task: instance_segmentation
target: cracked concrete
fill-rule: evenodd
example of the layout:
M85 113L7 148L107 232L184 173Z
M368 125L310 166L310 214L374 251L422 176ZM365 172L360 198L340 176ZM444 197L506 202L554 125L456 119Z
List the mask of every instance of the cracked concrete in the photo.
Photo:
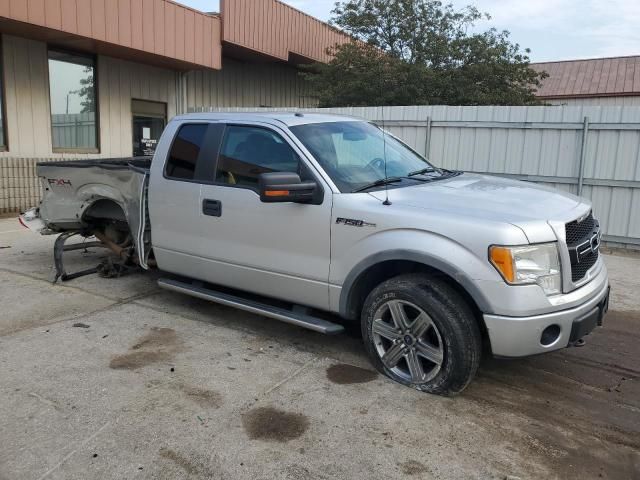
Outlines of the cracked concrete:
M607 256L613 287L612 311L604 328L587 337L587 346L516 361L484 360L476 380L463 395L450 399L421 394L372 373L359 339L346 335L327 337L250 314L157 289L154 274L136 274L118 280L92 276L55 286L48 283L53 238L40 237L19 228L14 219L0 220L0 246L11 246L0 252L0 479L176 479L267 479L421 478L430 479L576 478L635 479L640 473L640 302L636 277L640 258ZM71 253L69 266L77 269L96 264L103 250ZM73 327L78 321L90 328Z

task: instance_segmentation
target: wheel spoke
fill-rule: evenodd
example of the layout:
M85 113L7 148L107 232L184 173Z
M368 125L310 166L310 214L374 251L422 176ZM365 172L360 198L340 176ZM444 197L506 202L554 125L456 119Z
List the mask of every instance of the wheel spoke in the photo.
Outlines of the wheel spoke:
M439 366L443 363L443 354L442 349L437 348L422 341L419 341L416 345L416 350L418 355L426 359Z
M392 345L384 354L381 359L387 368L394 368L403 357L405 352L405 347L403 343L397 342Z
M394 341L401 338L401 334L400 330L389 324L380 319L375 319L372 326L373 333L378 335L389 340Z
M388 303L392 318L395 324L400 330L404 332L408 327L408 320L403 306L401 302L397 301L391 301Z
M420 360L415 349L410 349L406 356L407 363L411 377L412 383L420 383L424 381L425 376L423 368Z
M411 330L414 336L419 339L423 335L425 334L432 324L431 319L426 313L422 312L414 321L411 326Z

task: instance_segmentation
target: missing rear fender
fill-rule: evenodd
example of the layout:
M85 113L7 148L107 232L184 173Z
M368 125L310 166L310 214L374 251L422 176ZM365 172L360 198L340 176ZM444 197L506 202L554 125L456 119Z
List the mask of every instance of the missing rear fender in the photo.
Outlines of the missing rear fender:
M83 213L83 219L86 223L97 222L110 222L119 223L127 225L128 223L126 215L122 207L112 200L101 199L96 201L87 208Z
M122 247L129 247L133 242L133 235L126 215L123 209L119 204L112 200L106 199L101 199L88 206L81 217L85 228L90 234L95 236L112 250L113 244Z
M113 222L109 223L103 222L98 222L90 227L91 233L105 243L104 238L121 247L127 247L131 246L133 242L133 238L129 228L128 224L119 222Z

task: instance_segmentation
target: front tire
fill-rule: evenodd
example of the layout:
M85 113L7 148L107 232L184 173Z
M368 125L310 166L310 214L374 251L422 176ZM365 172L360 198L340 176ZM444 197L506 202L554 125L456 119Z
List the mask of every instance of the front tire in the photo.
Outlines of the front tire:
M361 320L363 337L368 354L377 370L400 383L425 392L443 395L454 395L462 391L472 380L478 368L482 347L480 331L471 309L463 297L454 289L440 278L420 274L408 274L389 279L378 286L369 294L364 303Z

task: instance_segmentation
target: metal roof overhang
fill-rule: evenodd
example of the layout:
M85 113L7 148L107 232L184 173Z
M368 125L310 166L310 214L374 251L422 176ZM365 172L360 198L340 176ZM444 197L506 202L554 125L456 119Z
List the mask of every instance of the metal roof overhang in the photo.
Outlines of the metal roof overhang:
M315 63L317 60L291 52L289 52L288 57L285 59L246 47L223 41L222 46L223 57L227 58L231 58L252 63L287 63L295 66L299 65Z
M222 35L223 51L225 55L251 61L277 61L297 64L319 62L328 63L332 57L327 53L327 48L352 41L351 37L335 28L277 0L221 0L221 14L223 26Z
M205 14L174 3L168 0L29 0L0 0L0 32L44 41L54 46L92 53L96 53L172 69L187 70L206 68L222 69L221 21L219 16Z

